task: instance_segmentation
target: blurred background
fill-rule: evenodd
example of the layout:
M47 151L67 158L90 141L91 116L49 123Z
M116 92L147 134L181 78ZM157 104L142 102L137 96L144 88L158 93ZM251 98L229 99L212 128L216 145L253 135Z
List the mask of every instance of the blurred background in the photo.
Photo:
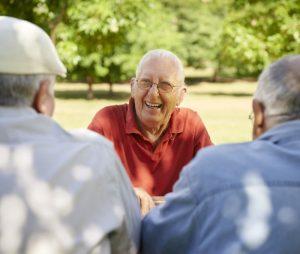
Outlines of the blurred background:
M62 60L68 69L68 75L66 79L58 81L56 88L57 106L54 118L67 129L76 128L85 128L98 110L107 105L125 103L130 96L130 88L128 82L134 75L136 64L144 53L150 49L161 48L171 50L182 59L186 67L186 82L188 86L188 94L184 101L183 106L191 108L198 112L206 125L212 139L216 144L251 140L251 121L247 119L251 110L251 95L255 89L257 76L267 64L285 55L300 53L300 0L174 0L40 0L0 0L0 14L26 19L40 26L48 33L55 44Z

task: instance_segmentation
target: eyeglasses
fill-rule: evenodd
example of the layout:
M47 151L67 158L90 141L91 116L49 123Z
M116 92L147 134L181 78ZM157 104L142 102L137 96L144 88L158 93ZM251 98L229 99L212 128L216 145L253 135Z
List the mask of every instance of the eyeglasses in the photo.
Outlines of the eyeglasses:
M143 90L148 90L154 85L156 85L159 92L160 93L171 93L173 91L174 87L181 87L179 86L175 86L166 81L162 81L158 83L155 83L147 79L136 79L138 87Z

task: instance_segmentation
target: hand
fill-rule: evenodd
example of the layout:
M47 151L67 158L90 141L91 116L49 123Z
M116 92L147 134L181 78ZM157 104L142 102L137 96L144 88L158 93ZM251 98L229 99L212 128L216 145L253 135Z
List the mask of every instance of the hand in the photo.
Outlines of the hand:
M152 196L152 199L155 205L155 206L165 203L165 197L163 196Z
M153 201L151 196L143 189L138 187L135 187L134 189L137 196L140 204L140 208L141 210L142 216L145 216L155 205Z

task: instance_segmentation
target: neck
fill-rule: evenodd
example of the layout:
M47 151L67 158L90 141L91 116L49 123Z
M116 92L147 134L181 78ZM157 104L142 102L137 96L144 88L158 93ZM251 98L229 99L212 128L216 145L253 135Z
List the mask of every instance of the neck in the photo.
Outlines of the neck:
M164 132L166 128L162 128L158 129L159 130L153 129L149 130L144 128L142 129L141 127L141 133L142 131L143 135L147 137L153 145L158 144L160 139Z
M151 127L143 125L139 120L137 120L138 126L143 135L149 139L151 143L155 146L158 144L159 144L160 139L163 135L168 126L168 123L160 125L161 126L155 127Z

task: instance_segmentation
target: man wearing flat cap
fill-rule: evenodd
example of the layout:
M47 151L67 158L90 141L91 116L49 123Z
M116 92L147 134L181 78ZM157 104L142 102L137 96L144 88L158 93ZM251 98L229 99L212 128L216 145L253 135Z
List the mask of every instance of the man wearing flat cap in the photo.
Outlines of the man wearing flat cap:
M0 16L0 201L0 253L136 253L139 247L140 216L139 205L128 178L110 142L98 135L87 130L67 132L51 119L54 108L54 85L56 75L65 76L66 70L61 62L49 37L43 30L31 23L15 18Z

